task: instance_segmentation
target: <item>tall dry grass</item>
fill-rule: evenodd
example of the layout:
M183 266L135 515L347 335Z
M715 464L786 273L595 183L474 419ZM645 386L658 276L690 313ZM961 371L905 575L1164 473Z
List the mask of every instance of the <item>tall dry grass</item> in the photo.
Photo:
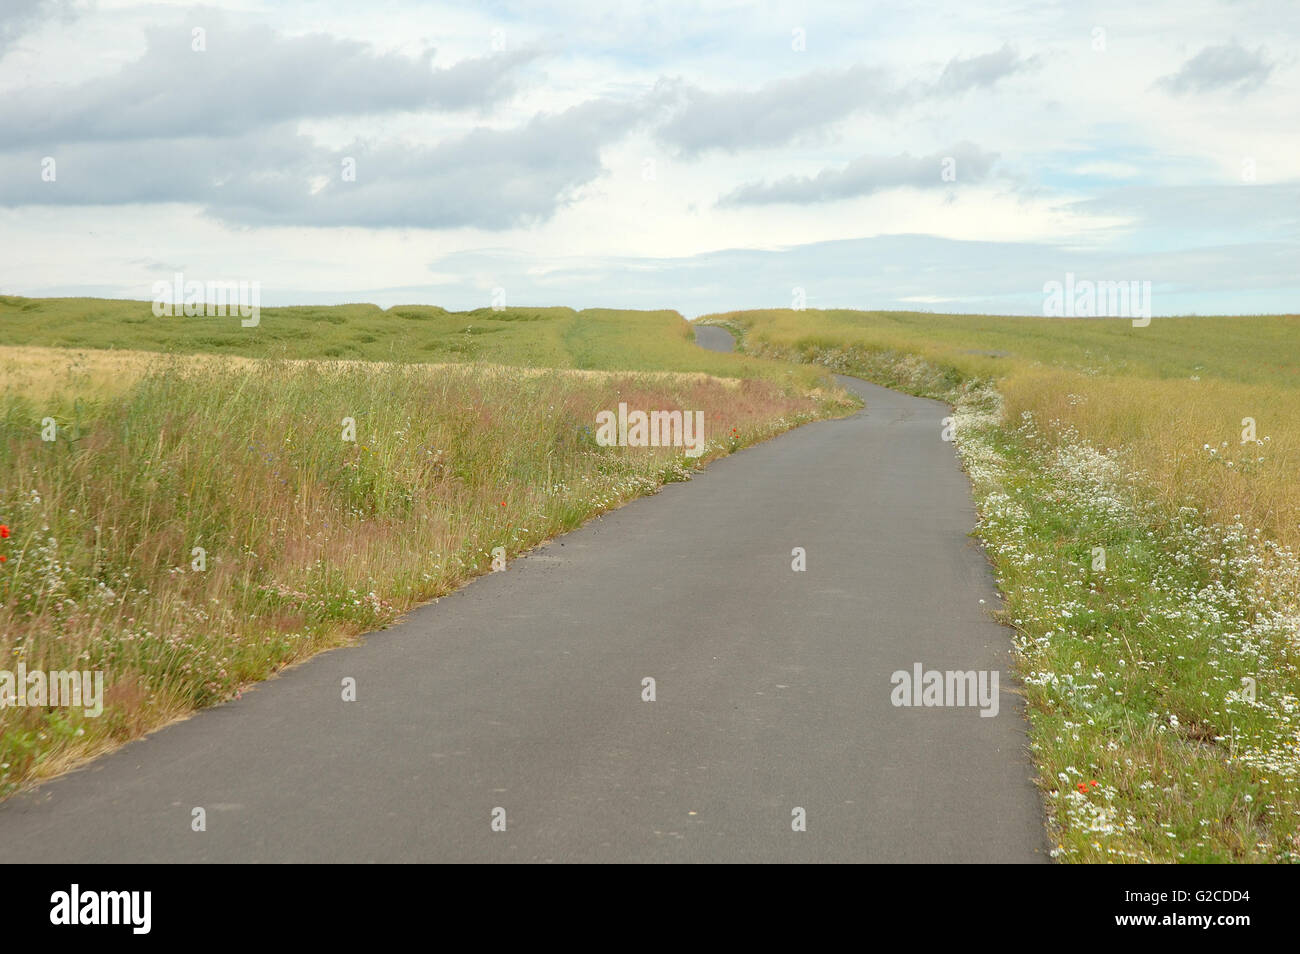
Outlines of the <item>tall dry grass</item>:
M11 533L0 545L0 668L103 670L107 674L106 711L96 720L67 709L0 708L0 792L234 692L293 661L390 622L407 608L449 591L489 566L495 546L512 555L669 480L685 479L693 465L677 448L600 448L594 441L595 412L626 402L633 408L703 410L710 444L704 460L823 412L820 401L767 382L657 373L545 372L477 365L439 366L204 358L80 358L55 351L45 366L28 354L4 358L24 365L25 388L6 390L0 416L0 521ZM41 440L41 421L55 419L57 440ZM355 420L356 442L343 440L344 418Z
M1300 553L1300 392L1271 383L1252 384L1209 378L1205 380L1094 376L1058 369L1041 369L1007 376L1000 384L1010 419L1031 410L1048 429L1077 433L1095 446L1120 450L1128 467L1147 476L1146 485L1168 507L1195 506L1220 525L1241 523ZM1248 419L1254 421L1254 440L1243 439Z

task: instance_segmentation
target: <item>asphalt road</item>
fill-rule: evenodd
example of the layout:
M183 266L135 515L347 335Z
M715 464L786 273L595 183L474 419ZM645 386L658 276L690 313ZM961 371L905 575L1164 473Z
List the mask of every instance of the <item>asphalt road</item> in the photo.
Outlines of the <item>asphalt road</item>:
M1033 784L1020 700L1008 675L1010 635L989 617L997 598L987 562L968 533L975 521L968 483L940 434L946 407L845 378L868 407L850 418L812 424L712 464L702 475L599 518L347 649L325 653L226 704L180 722L0 806L0 843L5 862L266 861L1033 862L1047 859L1041 805ZM999 671L999 713L987 719L974 707L895 707L891 672L924 669ZM725 332L701 328L703 345L730 347ZM806 571L792 571L794 547L806 550ZM357 701L343 702L341 685L355 678ZM196 806L206 813L206 831L191 830ZM654 678L655 701L643 701L645 678ZM493 830L495 809L504 809L505 831Z

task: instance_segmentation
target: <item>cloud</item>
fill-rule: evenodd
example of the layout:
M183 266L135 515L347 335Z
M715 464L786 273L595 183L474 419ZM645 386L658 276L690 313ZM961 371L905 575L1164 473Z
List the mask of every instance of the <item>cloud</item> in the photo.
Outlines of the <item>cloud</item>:
M665 99L677 98L671 117L657 130L658 139L690 157L711 149L734 152L743 149L784 145L863 110L885 115L923 100L993 86L998 80L1037 65L1037 58L1021 58L1010 45L988 54L950 60L936 82L929 84L894 82L884 70L859 65L839 70L824 70L772 82L754 90L710 92L689 85L667 89Z
M206 138L73 144L57 150L55 181L42 181L39 154L32 152L0 153L0 205L110 205L177 202L198 203L220 220L241 225L279 225L501 229L544 221L571 198L575 190L603 173L599 150L643 120L645 103L592 100L556 114L540 114L522 126L504 130L479 128L459 138L432 146L354 144L341 150L323 149L286 123L224 140L218 149ZM355 160L355 181L343 181L343 160Z
M206 51L195 52L189 27L151 29L145 54L110 77L93 79L71 88L49 85L7 91L0 103L0 127L6 130L5 146L190 136L237 136L257 127L296 118L371 114L394 110L458 110L487 106L511 94L513 72L538 54L527 50L465 60L445 68L432 67L433 50L416 57L377 53L363 43L322 34L285 36L265 27L232 28L213 22L205 34Z
M689 156L711 149L734 150L790 143L801 134L828 125L862 109L890 110L901 102L902 95L892 87L884 71L856 65L843 70L818 71L793 78L778 80L751 91L708 92L693 86L678 90L680 106L671 119L657 130L658 138Z
M70 0L4 0L2 15L0 19L0 56L2 56L15 41L43 20L55 17L70 18L74 12Z
M921 189L950 187L953 182L974 183L986 180L997 157L995 153L985 152L969 142L961 142L943 152L917 157L906 153L891 157L863 156L838 169L825 169L811 177L790 176L771 183L759 182L744 185L720 199L719 205L734 206L785 203L807 204L863 196L887 189L906 186ZM947 169L955 179L943 177Z
M1038 64L1037 57L1023 58L1009 44L996 51L967 58L954 58L947 64L935 86L935 92L942 94L959 93L974 89L985 89L993 87L999 80L1034 67Z
M575 190L603 174L599 151L607 144L621 137L643 118L643 104L594 99L557 114L541 114L519 128L506 130L478 129L461 138L431 147L392 147L356 150L357 181L341 182L336 167L325 187L311 196L298 195L290 207L278 209L272 204L274 189L254 188L237 213L241 222L276 224L287 220L296 224L444 228L467 226L496 230L545 221L572 198ZM215 211L231 210L228 196Z
M1228 44L1207 47L1185 62L1179 70L1157 80L1156 86L1174 95L1209 92L1226 89L1240 94L1252 91L1262 85L1271 73L1273 65L1267 61L1263 46L1252 53L1234 41Z

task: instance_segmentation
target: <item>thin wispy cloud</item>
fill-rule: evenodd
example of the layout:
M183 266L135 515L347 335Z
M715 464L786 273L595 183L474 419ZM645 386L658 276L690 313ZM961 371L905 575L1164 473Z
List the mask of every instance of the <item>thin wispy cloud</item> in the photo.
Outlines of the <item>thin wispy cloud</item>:
M1186 61L1179 70L1160 79L1156 85L1170 93L1178 95L1226 90L1238 93L1250 92L1263 84L1272 72L1273 66L1268 60L1263 46L1252 51L1234 42L1205 48Z
M679 91L680 107L658 131L658 138L689 156L711 149L734 150L783 145L792 142L801 135L824 127L861 110L894 110L908 98L883 71L858 65L837 71L818 71L800 76L778 80L756 90L712 92L689 86Z
M987 179L996 159L995 154L982 151L972 143L964 142L930 155L862 156L842 168L825 169L814 176L788 176L771 183L761 182L745 184L722 198L720 205L750 205L774 203L802 203L825 202L868 195L892 188L936 189L953 186L957 183L979 183Z
M943 93L960 93L973 89L988 89L994 87L999 81L1034 68L1039 63L1036 57L1022 58L1009 43L996 51L976 56L955 58L947 64L936 85L937 91Z
M987 54L950 60L935 82L907 81L884 70L860 64L840 70L820 70L774 81L757 89L711 92L694 87L681 87L677 92L680 107L658 131L659 138L689 156L711 149L734 151L751 148L785 145L857 113L890 114L927 99L993 87L998 81L1034 67L1034 60L1020 57L1009 45Z

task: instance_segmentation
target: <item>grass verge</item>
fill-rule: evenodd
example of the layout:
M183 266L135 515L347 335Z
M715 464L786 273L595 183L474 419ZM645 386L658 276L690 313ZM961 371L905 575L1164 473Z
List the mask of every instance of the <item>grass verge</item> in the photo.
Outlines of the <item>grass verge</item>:
M495 547L508 558L669 481L685 480L704 462L844 406L833 393L809 393L764 379L722 379L696 374L532 370L480 364L442 365L267 360L23 349L0 353L0 363L17 370L0 408L0 670L102 670L106 675L103 715L45 705L0 708L0 796L205 705L229 698L285 665L390 623L408 608L451 591L490 567ZM677 448L602 448L594 438L595 413L623 402L633 408L703 410L709 444L696 461ZM355 440L345 440L345 418L355 423Z

